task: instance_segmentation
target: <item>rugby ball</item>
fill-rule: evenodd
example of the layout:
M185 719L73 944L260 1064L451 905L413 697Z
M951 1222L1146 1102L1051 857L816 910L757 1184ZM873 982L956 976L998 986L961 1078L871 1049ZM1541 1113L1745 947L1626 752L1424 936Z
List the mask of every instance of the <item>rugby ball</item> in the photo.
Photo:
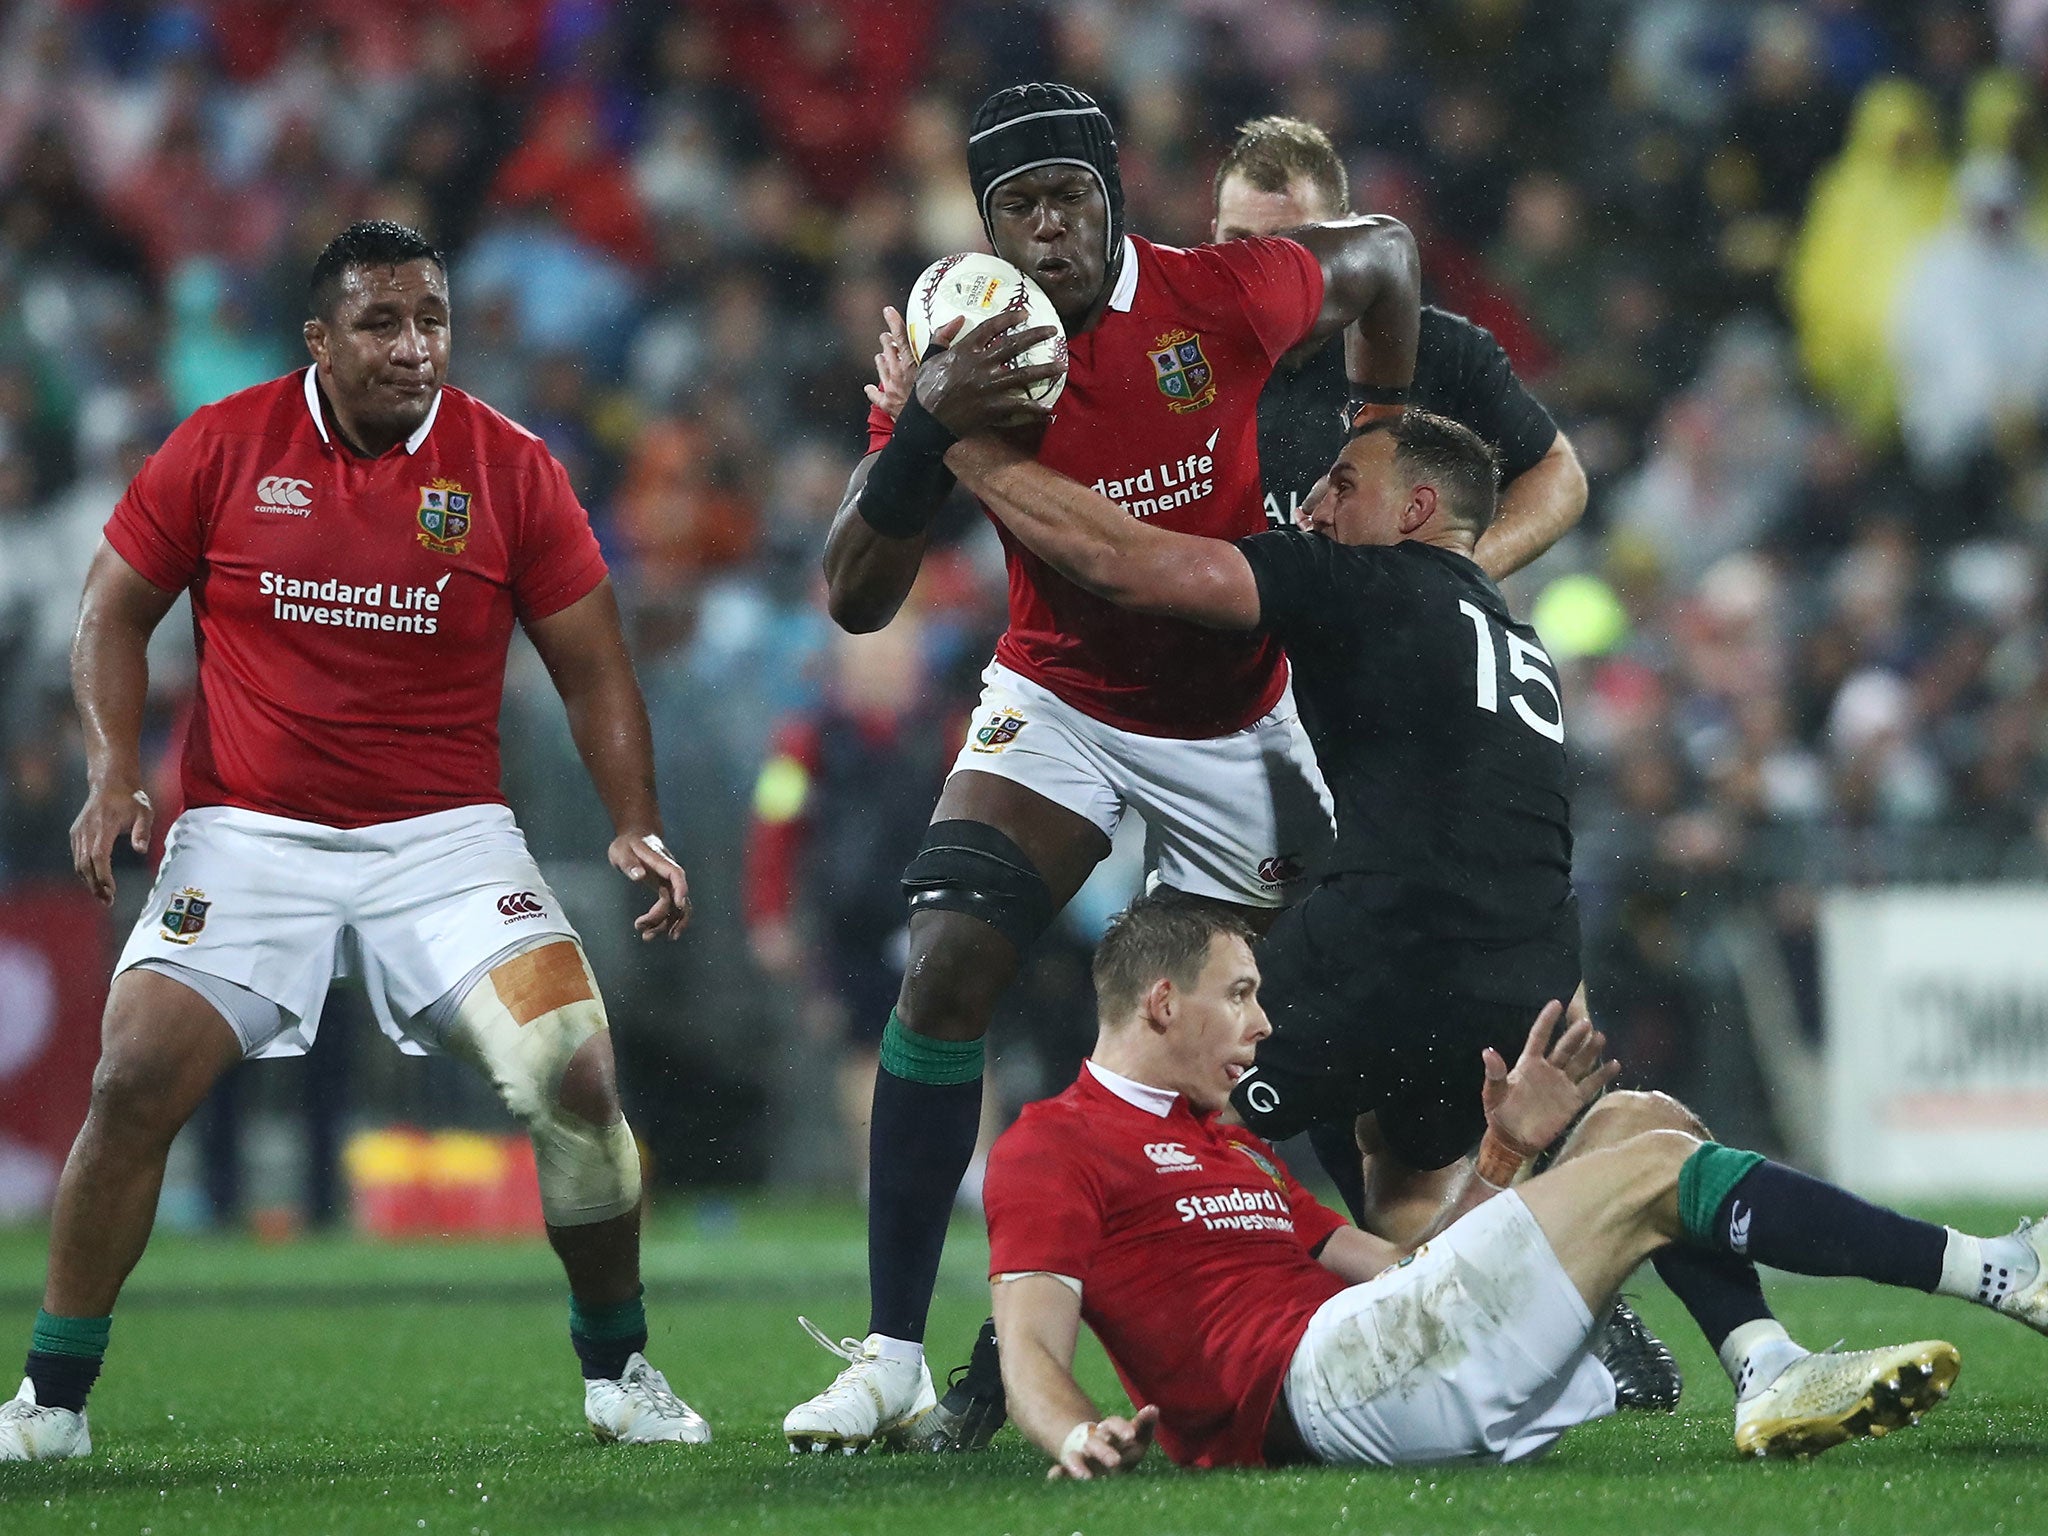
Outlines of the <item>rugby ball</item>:
M1056 361L1064 369L1069 353L1063 325L1049 297L1026 273L998 257L980 252L946 256L930 266L919 278L904 310L907 335L912 355L921 362L930 348L933 334L955 318L965 317L965 331L1008 308L1020 306L1025 310L1024 327L1053 326L1059 333L1022 354L1016 361L1022 367ZM1065 372L1019 391L1028 399L1048 406L1058 399L1065 384Z

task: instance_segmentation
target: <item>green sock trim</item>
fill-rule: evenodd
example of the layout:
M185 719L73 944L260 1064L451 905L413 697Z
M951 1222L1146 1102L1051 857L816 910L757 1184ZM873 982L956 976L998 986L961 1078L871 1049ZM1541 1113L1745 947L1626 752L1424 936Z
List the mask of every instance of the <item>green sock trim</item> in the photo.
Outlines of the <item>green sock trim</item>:
M983 1076L985 1053L984 1042L980 1039L969 1041L946 1041L919 1035L904 1026L893 1009L881 1040L880 1067L901 1080L940 1086L958 1085L976 1081Z
M1765 1158L1759 1153L1728 1148L1713 1142L1705 1142L1686 1160L1679 1174L1678 1195L1681 1221L1688 1235L1704 1244L1720 1247L1715 1219L1723 1202L1737 1183Z
M609 1304L590 1304L581 1302L572 1295L570 1299L570 1332L586 1339L604 1341L637 1337L646 1334L646 1322L643 1298L644 1290L627 1301Z
M111 1315L87 1318L53 1316L39 1308L34 1322L30 1347L32 1352L97 1360L103 1358L108 1345L112 1320Z

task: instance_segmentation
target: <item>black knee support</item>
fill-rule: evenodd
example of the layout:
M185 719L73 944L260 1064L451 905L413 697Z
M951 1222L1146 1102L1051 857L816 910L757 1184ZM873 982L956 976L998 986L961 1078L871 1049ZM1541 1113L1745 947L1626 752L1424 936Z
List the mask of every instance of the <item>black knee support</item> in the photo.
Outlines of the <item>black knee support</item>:
M902 884L913 916L921 910L952 910L980 919L999 931L1022 953L1044 932L1057 912L1047 884L1022 849L1000 830L979 821L956 819L931 823L919 850L902 875Z

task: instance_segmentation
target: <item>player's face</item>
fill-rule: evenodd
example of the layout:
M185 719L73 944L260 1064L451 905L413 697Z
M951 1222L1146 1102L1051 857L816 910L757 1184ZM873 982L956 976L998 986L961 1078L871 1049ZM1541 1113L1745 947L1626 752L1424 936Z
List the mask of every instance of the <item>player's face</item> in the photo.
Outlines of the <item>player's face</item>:
M1326 222L1338 216L1309 180L1297 176L1285 192L1268 192L1257 189L1242 175L1229 175L1218 188L1212 235L1218 241L1273 235L1310 224Z
M1085 328L1106 296L1106 252L1108 209L1101 185L1093 174L1074 166L1051 166L1013 176L995 186L989 200L991 235L997 254L1030 275L1046 292L1069 332Z
M1392 545L1406 536L1402 521L1414 489L1399 472L1395 459L1396 444L1390 433L1380 430L1348 442L1329 472L1327 492L1312 505L1307 519L1310 530L1347 545Z
M1174 1022L1177 1087L1199 1113L1221 1110L1238 1080L1252 1064L1257 1044L1271 1033L1271 1027L1257 997L1260 975L1250 946L1235 936L1213 936L1204 967L1192 986L1179 992Z
M361 447L408 437L425 419L447 372L451 332L446 276L433 262L422 259L394 266L357 266L343 271L340 294L328 319L308 321L305 337L330 403Z

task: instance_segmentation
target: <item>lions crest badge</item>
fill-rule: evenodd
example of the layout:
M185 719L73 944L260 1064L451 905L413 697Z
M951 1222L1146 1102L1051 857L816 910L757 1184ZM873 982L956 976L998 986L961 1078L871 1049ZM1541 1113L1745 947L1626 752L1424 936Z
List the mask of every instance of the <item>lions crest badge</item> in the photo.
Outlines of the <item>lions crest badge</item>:
M1005 708L993 712L974 733L975 751L989 753L999 752L1014 740L1028 722L1024 716L1014 709Z
M1214 372L1204 353L1200 336L1184 329L1176 329L1159 336L1149 354L1155 373L1155 382L1174 412L1184 414L1207 406L1215 400L1217 392Z
M420 543L429 550L444 555L460 554L465 547L472 523L472 495L451 479L437 478L421 490L421 499L417 514Z
M160 918L164 938L169 942L183 945L191 943L204 928L211 903L200 888L185 887L171 898Z

